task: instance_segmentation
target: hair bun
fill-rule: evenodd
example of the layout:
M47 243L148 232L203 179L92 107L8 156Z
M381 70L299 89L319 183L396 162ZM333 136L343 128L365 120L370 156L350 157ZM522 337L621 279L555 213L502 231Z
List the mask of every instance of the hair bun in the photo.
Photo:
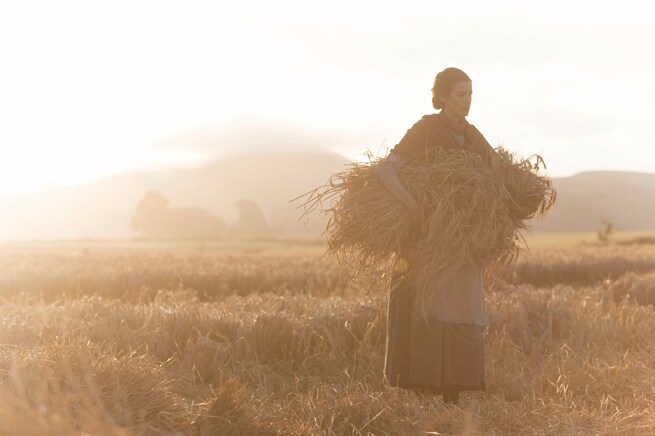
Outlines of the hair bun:
M432 102L433 107L436 109L442 109L442 103L436 94L433 93Z

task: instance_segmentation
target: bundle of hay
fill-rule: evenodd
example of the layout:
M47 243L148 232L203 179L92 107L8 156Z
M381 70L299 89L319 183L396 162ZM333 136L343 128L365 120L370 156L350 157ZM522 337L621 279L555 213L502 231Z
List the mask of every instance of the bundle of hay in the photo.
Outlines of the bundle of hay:
M495 159L493 163L495 171L501 176L501 180L508 192L509 198L507 205L510 218L514 220L517 228L524 228L522 221L532 219L537 213L542 217L553 207L557 193L552 187L552 181L540 174L541 167L545 168L545 164L541 156L535 155L527 159L520 159L514 154L500 147L496 151ZM534 157L534 163L530 159Z
M416 287L423 288L441 279L449 271L454 271L466 263L473 263L489 270L498 265L508 263L516 257L525 221L537 213L544 214L552 207L556 194L549 180L538 172L543 161L538 155L535 163L517 158L500 147L489 164L478 154L464 150L435 147L431 151L408 160L401 168L398 175L405 188L424 208L426 219L418 233L413 231L409 216L404 206L391 196L379 180L376 171L377 165L383 160L368 153L368 163L352 163L348 170L331 176L328 184L306 194L308 198L304 205L305 215L317 209L331 216L325 231L329 253L334 254L353 279L362 273L382 269L389 274L391 265L408 261Z

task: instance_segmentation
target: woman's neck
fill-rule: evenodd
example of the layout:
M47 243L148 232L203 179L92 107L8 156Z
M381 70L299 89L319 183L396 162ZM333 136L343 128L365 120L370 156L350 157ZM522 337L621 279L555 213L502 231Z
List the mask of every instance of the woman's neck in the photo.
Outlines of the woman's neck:
M459 116L452 114L449 112L444 108L443 110L442 108L442 113L447 117L449 121L456 125L460 125L464 123L464 117Z
M448 113L442 109L439 115L441 116L442 122L446 127L452 131L459 133L464 133L468 125L468 123L464 117L459 118Z

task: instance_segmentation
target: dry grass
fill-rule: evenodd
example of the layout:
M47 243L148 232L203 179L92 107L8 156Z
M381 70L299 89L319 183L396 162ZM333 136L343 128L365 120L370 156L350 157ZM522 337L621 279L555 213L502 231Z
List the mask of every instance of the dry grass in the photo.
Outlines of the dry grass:
M586 248L547 250L521 254L513 282L509 277L488 295L490 322L487 338L487 393L465 395L459 407L445 405L439 397L422 396L382 384L386 315L386 289L368 296L348 289L340 282L335 260L316 255L173 255L91 253L80 257L64 254L0 255L0 434L226 434L354 435L441 434L652 434L655 429L655 343L650 339L655 325L655 251L652 247L605 247L593 252Z
M574 285L588 285L603 281L616 279L628 272L643 273L655 269L655 245L613 246L601 246L574 246L543 248L521 253L517 262L497 272L499 277L513 284L531 284L539 286L551 286L562 283Z

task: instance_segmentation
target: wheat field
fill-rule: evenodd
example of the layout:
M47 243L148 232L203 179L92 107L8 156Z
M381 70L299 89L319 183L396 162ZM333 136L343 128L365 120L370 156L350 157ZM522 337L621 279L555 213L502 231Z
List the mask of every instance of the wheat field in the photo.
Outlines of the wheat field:
M426 396L384 385L382 377L385 341L387 292L383 279L371 295L341 279L338 264L319 249L195 251L172 247L143 250L87 248L71 244L57 249L40 246L0 251L0 435L136 434L225 435L334 435L543 434L570 435L655 434L655 245L558 246L537 248L522 253L515 264L503 271L487 294L490 321L486 342L487 393L463 393L459 406L445 405L439 396Z

